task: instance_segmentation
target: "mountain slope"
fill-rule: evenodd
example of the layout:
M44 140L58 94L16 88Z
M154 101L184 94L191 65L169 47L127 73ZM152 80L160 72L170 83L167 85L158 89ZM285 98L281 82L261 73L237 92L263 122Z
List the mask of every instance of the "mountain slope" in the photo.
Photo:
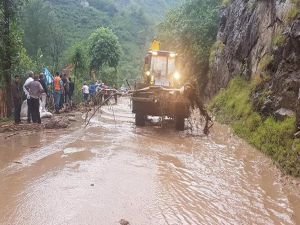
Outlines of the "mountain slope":
M150 1L146 0L67 0L49 0L47 1L53 10L60 24L63 28L65 37L67 41L67 45L70 47L76 42L88 38L92 31L101 26L110 27L118 37L123 49L124 54L121 60L120 70L121 76L130 77L132 78L137 76L142 62L141 57L144 55L146 47L149 46L151 39L155 36L154 31L154 26L161 21L168 9L177 5L181 0L154 0Z

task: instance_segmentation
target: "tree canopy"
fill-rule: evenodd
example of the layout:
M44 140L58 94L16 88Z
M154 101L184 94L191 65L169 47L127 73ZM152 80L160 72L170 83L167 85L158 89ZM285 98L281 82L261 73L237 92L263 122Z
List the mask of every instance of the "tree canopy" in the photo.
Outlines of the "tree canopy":
M29 70L36 72L41 72L43 67L47 67L53 72L59 70L72 63L80 74L86 76L88 70L101 71L101 75L107 82L116 84L118 79L133 78L137 77L141 70L142 60L150 41L154 35L155 25L162 20L164 14L168 8L177 4L180 0L158 0L148 1L132 0L128 1L118 0L91 0L87 1L69 0L1 0L0 5L0 86L2 93L10 93L11 77L16 74L25 76L25 72ZM10 114L10 94L1 99L6 102L5 112L0 108L1 116ZM96 30L99 26L109 27ZM86 41L90 35L90 42ZM80 46L79 48L73 46Z
M63 53L66 48L66 40L61 27L58 22L55 11L43 0L30 0L22 12L22 17L21 26L24 32L24 45L28 52L31 58L37 61L41 61L41 64L47 65L49 67L55 72L59 66L61 58Z
M113 33L111 29L102 27L98 29L89 37L89 54L91 58L90 65L91 69L94 69L95 71L99 71L104 67L102 66L107 66L115 68L118 66L121 54L121 47L118 40L117 36Z
M11 83L11 75L15 66L17 65L19 56L19 51L22 47L22 43L20 39L20 34L17 26L17 22L18 8L22 5L23 1L11 0L2 0L0 3L0 89L0 99L2 99L2 103L0 107L0 117L5 117L10 116L11 112L11 91L10 87Z
M218 0L190 0L178 8L169 12L165 21L159 25L159 36L162 41L162 46L168 49L177 51L181 57L181 63L186 76L197 78L200 84L205 84L208 71L208 62L210 51L210 49L215 41L218 27L218 16L220 1Z

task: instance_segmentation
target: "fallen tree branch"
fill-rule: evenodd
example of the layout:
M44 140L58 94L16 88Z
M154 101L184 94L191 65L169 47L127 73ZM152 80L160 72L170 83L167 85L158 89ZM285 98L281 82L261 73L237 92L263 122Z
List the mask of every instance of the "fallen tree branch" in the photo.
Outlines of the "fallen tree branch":
M85 128L89 125L90 121L94 116L99 109L113 97L115 95L111 95L103 101L94 111L92 115L90 117L87 122L85 121L86 123ZM88 113L87 111L86 118L87 118Z
M213 122L211 117L209 115L204 105L197 94L196 90L193 85L189 84L188 83L185 87L184 92L185 90L185 95L189 98L192 104L192 108L194 109L196 105L199 108L200 112L205 118L205 125L203 131L204 134L207 135L209 134L209 129L213 126ZM211 124L208 123L212 122L211 123Z
M5 139L9 138L18 134L19 133L13 133L11 134L6 136Z

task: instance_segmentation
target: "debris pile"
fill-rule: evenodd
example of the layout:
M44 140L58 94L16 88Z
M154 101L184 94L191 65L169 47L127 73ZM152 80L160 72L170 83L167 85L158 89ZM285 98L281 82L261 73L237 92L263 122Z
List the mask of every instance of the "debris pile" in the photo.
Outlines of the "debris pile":
M130 223L124 219L122 219L119 221L120 225L130 225Z
M14 124L14 123L10 121L10 122L1 123L0 126L0 133L12 132L19 131L24 131L22 130L30 131L39 130L43 128L40 124L30 124L26 123L18 124Z
M56 117L52 118L46 122L45 123L44 125L45 129L56 129L67 128L70 124L70 122L68 118L64 117Z

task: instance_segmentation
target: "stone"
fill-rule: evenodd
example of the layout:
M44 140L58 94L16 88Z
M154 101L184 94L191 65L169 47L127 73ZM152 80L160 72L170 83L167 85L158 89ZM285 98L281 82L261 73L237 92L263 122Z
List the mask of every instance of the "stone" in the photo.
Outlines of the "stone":
M261 112L264 116L268 116L271 115L272 111L273 113L273 102L269 99L267 99L263 104L260 111L261 111Z
M278 109L274 114L274 116L277 120L281 121L288 117L293 117L295 115L294 111L288 109L282 108Z
M70 122L69 122L68 118L63 117L59 117L57 118L53 118L46 122L44 125L46 129L54 129L67 128L69 126Z
M68 117L68 120L73 122L76 121L77 121L75 117Z
M295 133L294 136L296 138L300 138L300 131L299 131Z
M120 225L129 225L131 224L127 221L123 219L122 219L119 221Z

